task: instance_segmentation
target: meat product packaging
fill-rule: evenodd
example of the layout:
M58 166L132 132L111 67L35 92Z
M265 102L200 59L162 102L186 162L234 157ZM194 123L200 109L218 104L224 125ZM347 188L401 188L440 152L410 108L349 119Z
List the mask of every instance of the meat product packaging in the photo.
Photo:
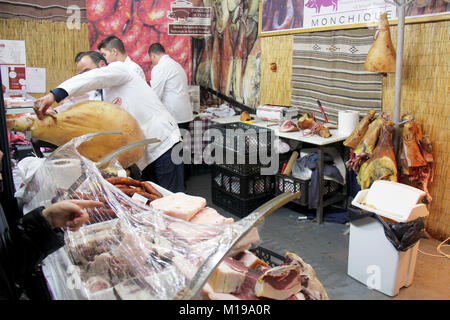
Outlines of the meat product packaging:
M77 147L92 138L92 133L71 140L46 158L25 186L25 205L32 208L46 206L63 198L94 199L103 203L103 208L87 209L91 222L75 232L64 230L65 246L47 257L43 263L43 272L55 300L99 299L146 300L156 299L169 300L179 298L197 275L206 259L216 252L218 246L231 247L240 231L254 224L245 218L234 222L225 218L211 208L206 208L205 199L181 194L172 194L160 188L163 198L152 201L158 203L155 207L136 202L104 178L94 162L78 153ZM253 228L239 242L210 276L209 285L203 288L204 299L258 299L255 288L259 278L263 277L262 289L258 291L260 297L285 298L289 290L299 282L303 287L292 295L302 292L307 297L316 297L317 287L308 286L307 278L313 273L300 274L288 289L278 290L278 285L269 276L277 272L245 251L261 240L257 229ZM54 170L46 162L67 158L78 159L81 164L81 178L74 193L55 185ZM279 268L304 271L300 265L290 264ZM241 252L240 261L232 257ZM188 221L196 217L197 223ZM105 215L105 211L114 213Z

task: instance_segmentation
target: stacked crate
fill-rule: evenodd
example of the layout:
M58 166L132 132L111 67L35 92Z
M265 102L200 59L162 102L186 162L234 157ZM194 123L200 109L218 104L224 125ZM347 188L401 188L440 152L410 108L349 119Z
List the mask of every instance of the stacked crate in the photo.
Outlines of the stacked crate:
M263 154L270 155L272 139L271 130L244 123L238 122L236 123L211 125L211 129L217 129L216 133L222 133L213 142L216 153L222 153L223 157L223 163L216 163L212 165L211 170L212 200L214 204L239 217L245 217L255 209L273 197L275 190L275 171L270 175L261 175L261 169L270 166L270 162L267 164L263 164L260 151L266 149ZM225 152L228 152L228 159L233 161L227 161Z

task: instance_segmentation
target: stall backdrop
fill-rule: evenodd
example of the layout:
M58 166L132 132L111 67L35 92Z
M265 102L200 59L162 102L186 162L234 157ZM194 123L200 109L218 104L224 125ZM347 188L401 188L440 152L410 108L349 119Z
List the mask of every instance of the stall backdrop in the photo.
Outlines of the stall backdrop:
M433 201L430 207L430 215L426 220L427 231L435 238L443 240L450 236L450 156L449 129L446 124L450 122L450 114L448 110L449 96L450 21L440 21L411 24L405 26L405 40L402 81L402 100L401 113L411 112L422 125L425 133L430 135L432 141L435 163L434 181L429 186ZM52 88L75 73L73 58L76 53L89 48L87 23L81 22L81 29L68 29L65 22L56 22L33 19L29 17L19 16L23 20L13 19L0 19L0 39L25 40L28 67L47 67L47 88ZM260 74L255 71L254 86L262 89L257 93L260 104L265 103L290 105L292 93L292 77L294 49L294 35L269 36L256 39L251 47L247 40L248 59L255 58ZM208 66L213 56L212 45L216 39L215 57L222 56L230 49L219 45L224 36L223 21L218 24L214 17L211 25L215 37L197 38L193 40L201 43L200 50L195 48L194 52L199 52L198 60L193 56L194 64L199 60L197 79L208 85L212 72ZM232 16L251 11L253 1L243 0L236 3L244 2L244 11L230 11L228 5L235 1L227 1L227 12L220 5L222 1L204 0L195 5L215 6L213 16L218 13L220 17L228 15L226 22ZM395 86L394 81L395 73L383 77L382 100L382 109L389 112L393 111ZM36 8L27 13L31 16L53 16L45 11ZM397 26L391 26L391 35L395 48ZM246 31L251 30L251 20L247 16ZM277 68L274 72L271 68L271 63L276 63ZM11 9L7 17L16 17ZM237 24L229 30L236 32ZM235 48L232 52L234 57Z
M168 35L168 23L172 20L167 16L171 8L171 4L176 1L160 0L86 0L86 6L89 31L89 42L91 50L97 50L98 43L109 35L114 35L121 39L124 43L128 56L142 67L146 75L147 81L150 81L151 70L152 66L148 54L148 48L152 43L159 42L165 47L166 51L171 57L182 65L188 75L188 79L191 79L192 66L191 49L191 37L183 35Z

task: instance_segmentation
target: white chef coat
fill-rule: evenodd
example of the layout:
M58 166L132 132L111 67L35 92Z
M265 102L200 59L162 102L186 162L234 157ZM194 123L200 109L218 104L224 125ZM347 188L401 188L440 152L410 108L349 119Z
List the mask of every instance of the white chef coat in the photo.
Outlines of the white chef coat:
M146 80L146 77L144 72L141 67L127 56L124 62L123 60L123 63L128 67L129 67L132 72L136 72L142 79Z
M142 170L181 140L181 135L175 119L170 114L148 84L134 73L130 72L128 68L123 62L117 61L106 66L94 69L75 76L63 82L57 87L64 89L69 95L69 97L93 90L103 88L104 101L119 104L132 115L133 115L141 127L146 138L156 138L162 141L158 143L147 145L145 155L135 164Z
M167 55L162 56L157 65L154 66L151 72L151 86L155 92L172 115L176 119L178 123L188 122L193 120L193 108L190 100L187 76L185 71L180 64Z

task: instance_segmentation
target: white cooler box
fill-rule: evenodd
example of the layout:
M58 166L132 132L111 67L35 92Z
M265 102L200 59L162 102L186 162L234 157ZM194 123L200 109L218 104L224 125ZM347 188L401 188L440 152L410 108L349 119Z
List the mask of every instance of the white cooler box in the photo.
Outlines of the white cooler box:
M397 251L385 235L383 226L377 219L369 217L351 221L350 226L348 266L347 274L371 288L393 297L399 293L400 288L411 286L413 279L419 242L406 251ZM351 204L355 206L399 222L408 222L420 217L429 215L425 205L420 202L426 194L421 190L399 183L388 181L375 181L370 188L359 192Z

